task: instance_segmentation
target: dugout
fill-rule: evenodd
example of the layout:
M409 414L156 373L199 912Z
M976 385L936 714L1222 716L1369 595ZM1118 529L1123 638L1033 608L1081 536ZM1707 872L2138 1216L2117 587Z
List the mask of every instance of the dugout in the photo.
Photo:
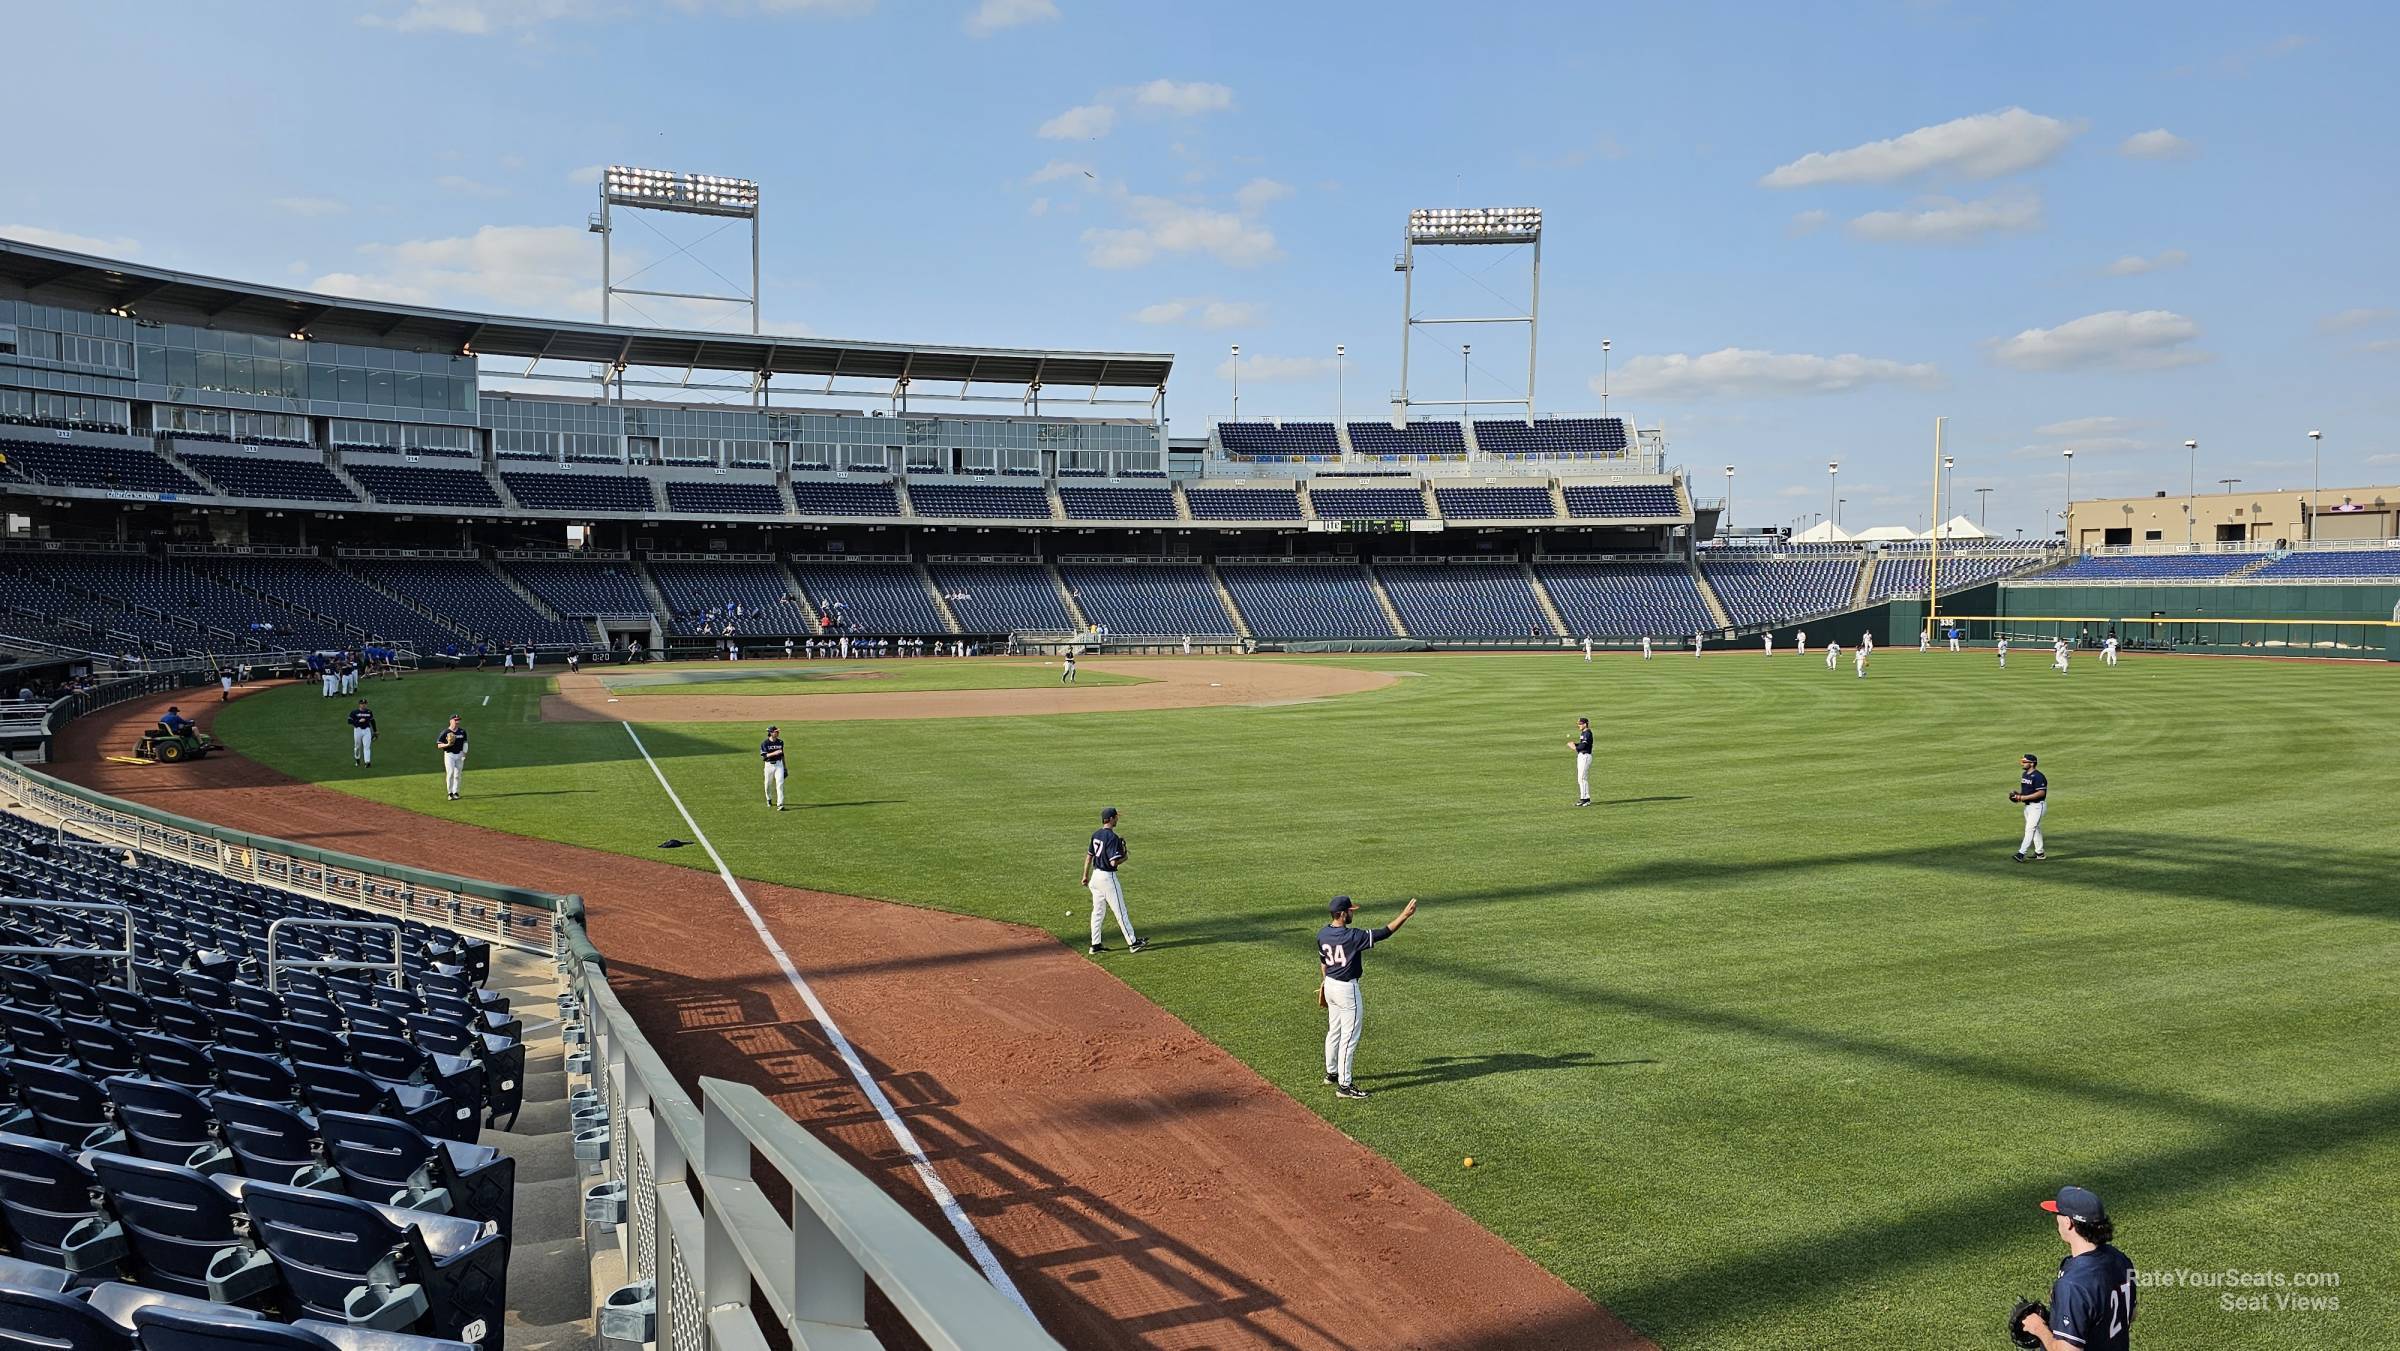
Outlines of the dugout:
M1982 644L2004 631L2013 639L2078 638L2087 627L2096 635L2114 627L2127 650L2165 650L2246 655L2400 659L2400 586L2366 584L2148 583L2125 585L2061 584L2036 582L1997 583L1989 606L1974 605L1972 592L1944 600L1944 610L1969 615L1967 630Z

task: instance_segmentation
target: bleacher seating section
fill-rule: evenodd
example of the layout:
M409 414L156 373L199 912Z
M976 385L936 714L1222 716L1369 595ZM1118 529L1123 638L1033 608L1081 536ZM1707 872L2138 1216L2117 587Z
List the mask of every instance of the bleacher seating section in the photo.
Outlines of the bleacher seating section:
M895 517L901 514L895 491L889 481L863 482L795 479L791 482L791 491L800 515L830 517Z
M0 556L13 571L0 572L0 604L24 613L8 615L0 630L25 638L56 642L83 650L117 653L158 650L172 653L234 651L246 645L242 640L129 610L103 591L104 579L89 579L88 586L98 594L85 594L67 588L88 583L74 566L72 555L44 554Z
M720 629L733 605L744 613L733 621L736 633L806 633L814 630L806 610L791 597L788 578L779 563L654 561L645 565L673 613L672 632L688 635L698 633L705 622L712 630ZM719 618L712 624L705 619L713 611Z
M676 512L727 515L756 515L779 516L786 511L775 487L772 483L710 480L669 480L664 483L669 509Z
M1222 422L1217 425L1219 445L1229 457L1265 461L1337 461L1341 452L1335 426L1329 422Z
M1412 422L1397 430L1387 422L1351 421L1347 428L1352 451L1361 456L1392 459L1403 458L1464 458L1466 448L1462 428L1457 422Z
M1556 517L1556 508L1547 487L1492 486L1450 487L1436 486L1435 493L1442 515L1453 520L1489 519L1550 519Z
M149 493L213 495L213 490L151 450L104 447L64 441L13 438L0 441L0 453L6 456L8 474L48 484Z
M1716 627L1687 567L1683 563L1642 561L1592 564L1538 563L1535 569L1571 636L1671 638L1711 630Z
M1520 420L1477 420L1473 426L1480 453L1497 458L1594 457L1623 455L1630 441L1622 418L1563 418L1537 420L1530 423Z
M2045 561L2050 555L2036 547L1952 546L1946 543L1942 550L1942 582L1945 593L1998 578ZM1923 594L1928 588L1931 569L1929 553L1922 551L1898 552L1888 549L1880 556L1871 584L1871 599Z
M357 502L359 497L320 462L211 453L185 453L184 463L197 471L231 497L308 500L334 502Z
M926 483L909 485L908 492L917 515L922 517L965 518L1051 519L1051 512L1046 492L1042 488L1013 485Z
M1319 519L1388 519L1423 518L1426 514L1422 493L1417 487L1317 487L1312 485L1308 498Z
M382 920L385 916L219 876L161 856L79 846L44 823L0 816L0 882L12 897L125 904L131 910L138 989L125 987L126 966L98 955L122 941L124 920L111 913L16 907L0 926L9 944L67 951L12 959L0 973L0 1019L12 1052L0 1075L0 1346L65 1351L268 1351L455 1351L503 1347L511 1244L518 1239L514 1158L480 1139L487 1127L513 1130L526 1094L525 1016L492 988L492 944L412 920L390 929L292 928L278 937L279 954L312 961L400 961L400 981L372 984L361 971L265 969L267 925L276 920Z
M1719 553L1704 560L1705 575L1734 625L1744 626L1850 608L1856 592L1860 562L1857 555L1846 558L1742 558Z
M515 559L503 561L502 566L516 581L561 615L652 615L653 609L636 576L633 562L621 560L552 561Z
M851 633L866 635L933 635L947 632L917 569L905 564L850 564L794 563L793 571L818 609L847 624Z
M1682 514L1675 488L1670 484L1612 485L1571 485L1563 489L1570 516L1578 518L1677 518Z
M102 598L102 603L85 611L96 621L105 615L108 626L190 650L231 651L258 644L286 647L300 644L346 646L356 639L335 627L307 618L270 601L235 590L173 562L138 554L106 553L42 553L22 558L18 565L47 581ZM140 606L229 635L219 637L109 606Z
M486 477L480 470L429 468L383 463L351 462L344 467L379 502L396 505L474 507L498 510L504 505Z
M655 511L649 481L643 478L629 475L577 474L503 470L502 480L521 506L538 510L569 510L637 514Z
M2260 560L2258 553L2190 553L2184 554L2098 556L2075 559L2060 568L2043 574L2041 581L2156 581L2221 579Z
M1234 628L1204 567L1193 565L1062 564L1060 574L1089 622L1119 635L1183 635L1220 637L1234 635Z
M345 561L350 570L395 594L412 597L455 625L494 647L519 643L585 643L593 638L589 624L571 620L552 620L535 609L482 562L462 559L352 559ZM458 645L463 649L471 646L462 640Z
M931 563L928 568L938 590L942 592L962 630L983 635L1024 630L1067 632L1075 627L1046 566L1037 563L1006 564Z
M185 558L186 566L299 607L365 628L372 636L415 646L422 654L458 639L459 635L322 559L233 556L198 556Z
M1409 634L1416 637L1521 638L1555 636L1521 568L1514 564L1392 564L1376 569L1385 590Z
M1261 638L1306 637L1395 637L1391 623L1376 600L1364 569L1352 564L1298 564L1252 565L1220 564L1218 572L1254 635Z
M2400 547L2295 551L2264 565L2251 576L2263 581L2310 580L2336 578L2392 579L2400 576Z
M1193 517L1199 520L1303 520L1296 492L1291 488L1210 488L1188 487L1185 494Z
M1129 488L1061 487L1058 492L1067 517L1073 519L1130 520L1176 520L1172 491L1162 487Z

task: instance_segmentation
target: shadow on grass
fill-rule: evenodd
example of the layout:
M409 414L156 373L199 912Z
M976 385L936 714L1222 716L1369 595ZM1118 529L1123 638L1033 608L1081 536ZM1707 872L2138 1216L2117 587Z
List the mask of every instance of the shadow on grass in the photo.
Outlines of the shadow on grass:
M1428 1057L1411 1068L1374 1075L1357 1075L1358 1082L1371 1085L1379 1092L1395 1092L1417 1087L1478 1079L1493 1075L1576 1069L1597 1069L1658 1064L1653 1058L1598 1061L1589 1050L1550 1055L1520 1052L1500 1052L1477 1055Z

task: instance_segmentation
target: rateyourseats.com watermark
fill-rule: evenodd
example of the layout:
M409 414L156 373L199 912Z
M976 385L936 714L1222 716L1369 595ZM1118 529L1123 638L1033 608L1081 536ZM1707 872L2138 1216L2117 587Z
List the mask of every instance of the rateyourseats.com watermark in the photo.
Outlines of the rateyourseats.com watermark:
M2338 1313L2341 1308L2341 1273L2328 1271L2305 1271L2173 1268L2158 1270L2138 1269L2135 1282L2144 1289L2214 1291L2220 1311L2231 1313Z

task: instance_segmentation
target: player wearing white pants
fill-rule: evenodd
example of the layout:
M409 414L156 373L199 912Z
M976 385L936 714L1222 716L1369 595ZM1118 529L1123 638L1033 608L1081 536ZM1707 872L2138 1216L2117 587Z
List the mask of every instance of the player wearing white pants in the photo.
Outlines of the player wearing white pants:
M1958 629L1954 625L1947 633L1947 648L1949 652L1956 653L1960 651L1960 637Z
M354 765L371 765L372 745L376 735L375 719L366 700L361 698L356 708L348 716L348 724L352 731Z
M338 693L338 677L331 664L327 663L321 670L321 697L335 697Z
M1767 657L1771 658L1774 650L1774 644L1772 632L1762 634L1763 651Z
M2112 667L2118 664L2118 639L2112 634L2105 639L2103 649L2102 658L2104 665Z
M1931 631L1929 627L1920 630L1920 653L1923 654L1931 652Z
M1578 717L1577 722L1577 735L1571 744L1575 757L1576 774L1578 793L1577 807L1587 807L1591 805L1589 782L1589 773L1593 747L1593 734L1588 718Z
M1582 645L1584 660L1588 663L1593 660L1593 647L1592 640L1587 636L1582 639Z
M1642 656L1644 660L1650 660L1652 656L1652 644L1649 635L1644 635L1641 641Z
M2006 669L2009 649L2008 640L2004 636L1997 638L1995 648L1997 657L1998 667L2002 669Z
M1092 835L1084 857L1082 882L1091 892L1090 951L1095 954L1105 951L1103 936L1103 914L1112 912L1130 953L1144 951L1147 941L1137 936L1131 924L1118 873L1130 850L1114 828L1120 814L1115 807L1103 808L1100 827Z
M463 767L468 753L468 736L458 715L452 715L447 725L437 739L437 750L442 753L447 799L454 801L462 796Z
M777 726L769 726L760 747L765 799L776 811L783 811L787 770L786 749Z
M2063 638L2054 640L2053 651L2053 670L2063 673L2069 669L2069 651L2067 643Z
M1391 937L1417 911L1417 900L1411 899L1397 917L1379 929L1359 929L1350 922L1356 906L1348 896L1336 896L1329 906L1330 922L1316 935L1321 973L1318 1001L1328 1014L1325 1054L1325 1082L1335 1086L1336 1097L1361 1100L1369 1095L1353 1083L1354 1058L1363 1027L1363 994L1360 988L1365 952L1374 945Z
M1857 678L1864 679L1866 674L1871 648L1863 644L1854 652L1854 662Z
M2046 813L2048 787L2046 777L2038 768L2038 757L2028 752L2020 758L2021 777L2017 790L2009 794L2011 803L2022 803L2024 814L2024 832L2014 858L2016 862L2041 861L2046 857L2041 823Z
M1838 641L1828 641L1824 647L1826 668L1830 670L1837 670L1840 651Z
M1796 649L1799 655L1805 656L1807 649L1806 630L1799 630L1796 634Z
M1692 649L1696 659L1702 655L1703 635L1695 631L1692 641Z

